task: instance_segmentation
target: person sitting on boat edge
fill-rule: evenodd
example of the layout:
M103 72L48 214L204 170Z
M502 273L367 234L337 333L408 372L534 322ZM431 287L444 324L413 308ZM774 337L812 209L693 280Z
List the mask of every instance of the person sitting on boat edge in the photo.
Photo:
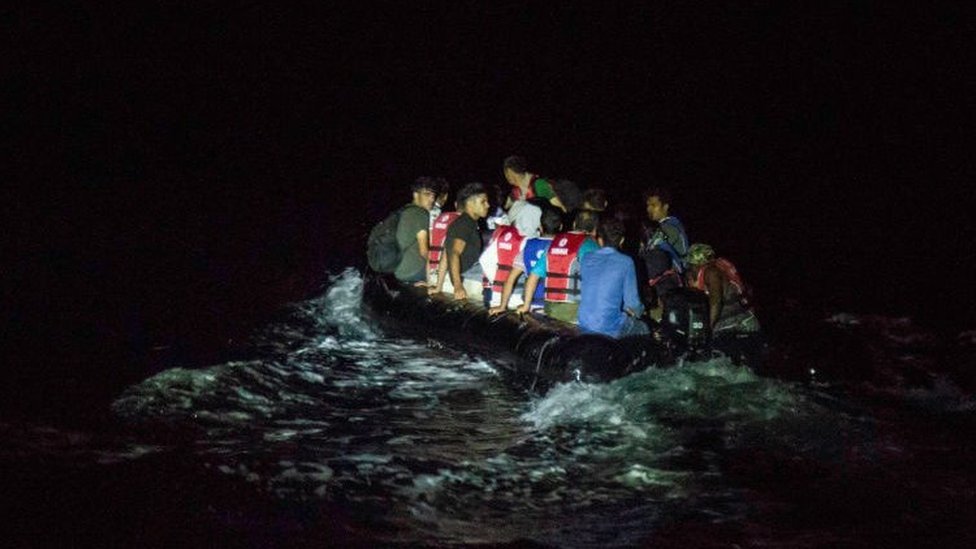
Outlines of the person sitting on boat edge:
M498 226L493 233L479 260L485 275L485 305L489 308L500 304L504 286L513 271L514 264L524 251L524 247L529 238L538 237L542 212L538 206L524 201L516 201L503 219L511 224ZM521 298L515 305L521 304Z
M435 209L440 200L441 210L438 215L432 217L430 233L430 248L428 258L428 286L437 286L440 265L446 256L444 249L448 228L461 214L454 204L454 211L444 211L449 189L445 180L442 192L435 201ZM446 275L442 285L442 291L453 294L453 286ZM446 259L443 263L446 269Z
M598 249L599 245L592 238L596 230L598 213L581 209L575 216L573 231L560 233L555 236L547 251L532 268L526 282L523 297L524 303L516 310L521 313L529 311L531 300L540 279L544 279L544 311L546 315L558 320L569 323L576 323L580 296L579 262L589 253Z
M420 177L411 186L413 199L411 203L404 208L397 223L396 235L397 245L401 251L401 258L394 271L395 278L402 282L422 285L426 282L427 266L429 250L429 211L433 204L436 193L439 186L435 178L425 177Z
M707 293L709 303L709 319L714 340L732 334L759 333L760 326L749 298L750 293L734 265L726 259L717 256L711 246L701 243L696 243L689 248L688 259L689 269L686 276L688 286Z
M596 235L600 249L589 254L580 261L581 292L578 315L580 329L586 332L598 333L616 338L634 335L646 335L650 333L648 326L639 318L644 310L639 294L634 260L619 251L624 241L624 226L622 222L611 217L606 217L600 220Z
M510 307L515 308L521 305L528 296L524 294L524 284L517 285L522 274L532 269L539 259L545 255L555 235L561 230L562 217L555 208L546 208L542 211L541 222L542 236L527 239L523 241L523 252L514 259L511 271L505 281L498 303L489 310L492 315L502 313ZM544 284L536 284L536 288L531 297L530 310L540 310L544 308Z
M445 277L449 276L453 286L453 295L456 300L468 299L469 295L478 298L482 297L482 271L478 259L482 250L482 242L477 222L488 214L489 206L487 193L482 183L469 183L459 190L457 197L457 205L461 214L447 229L445 242L446 262L442 259L439 266L437 283L427 291L432 294L441 293L444 283Z

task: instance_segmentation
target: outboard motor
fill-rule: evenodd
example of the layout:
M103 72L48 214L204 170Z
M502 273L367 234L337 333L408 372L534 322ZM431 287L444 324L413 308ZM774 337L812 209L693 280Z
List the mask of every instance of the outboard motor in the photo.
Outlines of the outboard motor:
M704 293L698 290L683 287L668 292L662 296L663 312L661 323L665 333L679 352L704 350L709 346L711 335L710 329L708 296Z

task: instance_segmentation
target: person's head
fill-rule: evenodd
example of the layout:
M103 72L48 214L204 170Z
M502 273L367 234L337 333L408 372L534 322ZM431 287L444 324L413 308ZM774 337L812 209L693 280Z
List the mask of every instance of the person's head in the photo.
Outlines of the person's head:
M648 216L653 221L658 222L667 217L671 201L671 194L667 189L659 187L655 187L644 192L645 205Z
M576 184L572 181L564 179L558 179L551 181L553 191L563 205L566 212L572 212L580 207L582 200L582 194Z
M701 243L695 243L689 247L687 257L687 262L689 266L697 268L715 259L715 253L712 247L707 244Z
M596 234L598 243L604 247L620 248L624 239L625 228L621 221L610 216L604 216L599 223Z
M594 235L599 221L598 213L596 212L585 210L579 210L575 216L573 225L574 230L582 232L592 236Z
M433 178L424 176L416 179L411 186L413 197L412 203L427 210L432 208L439 186L438 182Z
M582 208L585 209L602 212L607 209L608 202L605 190L598 188L590 188L585 191L582 196Z
M503 164L503 173L506 180L511 186L519 186L524 178L529 174L527 164L523 157L513 155L504 159Z
M475 219L485 218L489 211L489 204L487 192L483 184L475 182L464 185L458 192L456 202L459 211L467 214Z
M559 211L551 207L543 208L541 219L542 234L549 236L555 235L561 228L562 224L562 217Z
M435 198L435 202L439 207L443 208L447 202L448 197L450 192L450 186L447 180L443 178L437 178L438 187L436 191L437 195Z

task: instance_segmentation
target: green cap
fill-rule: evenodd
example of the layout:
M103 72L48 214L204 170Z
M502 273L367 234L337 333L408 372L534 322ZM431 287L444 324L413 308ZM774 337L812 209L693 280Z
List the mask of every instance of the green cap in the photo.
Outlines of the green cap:
M691 265L701 265L715 259L715 253L712 247L703 243L696 243L689 247L687 258L687 262Z

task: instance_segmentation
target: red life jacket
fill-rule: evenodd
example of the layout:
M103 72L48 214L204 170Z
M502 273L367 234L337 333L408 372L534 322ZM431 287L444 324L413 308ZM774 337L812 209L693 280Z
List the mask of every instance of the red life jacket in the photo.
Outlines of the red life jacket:
M581 233L561 233L554 237L546 256L547 268L545 283L545 300L555 302L580 302L580 282L578 252L588 235Z
M535 181L540 178L537 176L533 176L530 180L527 190L524 197L522 196L522 192L520 187L516 186L513 187L511 193L511 197L513 201L517 201L521 199L527 200L535 198L536 194L535 189Z
M495 277L491 284L492 291L501 294L505 283L513 267L514 261L521 250L521 243L523 238L514 226L500 226L494 233L491 240L491 245L495 245L497 249L497 268Z
M657 276L648 280L648 286L654 287L665 280L671 278L677 281L678 286L681 286L682 284L681 278L678 272L674 268L670 268Z
M430 244L428 260L428 270L437 271L442 253L448 227L460 216L460 212L442 212L434 221L432 227L430 237Z

